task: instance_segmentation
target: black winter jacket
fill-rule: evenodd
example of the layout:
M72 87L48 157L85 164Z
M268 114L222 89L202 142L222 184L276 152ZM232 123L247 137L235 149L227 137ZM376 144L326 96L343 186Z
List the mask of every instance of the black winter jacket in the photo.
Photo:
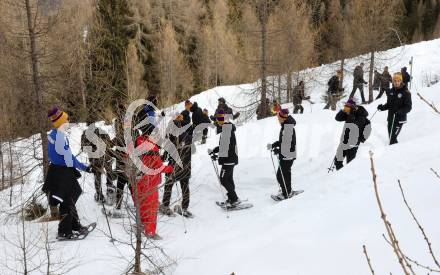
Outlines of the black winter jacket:
M289 160L296 159L296 134L294 126L296 125L296 121L293 117L289 115L285 122L281 124L281 127L279 135L279 140L272 144L272 148L279 150L280 153L278 155L280 160ZM289 144L288 151L282 146L283 142ZM290 143L288 142L290 138Z
M363 85L365 82L364 77L364 73L363 69L359 64L355 69L353 74L354 76L353 84L356 85Z
M348 114L342 110L337 113L335 117L336 121L345 122L343 132L343 138L342 140L343 144L348 145L352 147L357 147L361 142L365 142L368 136L363 136L368 134L370 132L364 131L367 123L367 118L369 114L365 108L359 105L355 110L353 110ZM355 124L358 130L350 130Z
M202 123L203 123L203 113L202 109L198 106L197 102L194 102L190 110L192 113L192 122L194 127Z
M173 173L167 176L174 181L178 181L191 178L191 149L192 137L187 130L185 132L181 134L177 137L171 134L168 136L169 140L173 143L177 150L179 156L182 163L182 168L177 164L173 158L169 157L169 165L173 165L174 169ZM172 121L178 128L181 121Z
M395 122L404 123L407 121L407 113L411 112L412 106L412 102L411 95L408 89L405 85L401 85L403 86L399 88L393 87L387 95L387 103L383 105L379 105L378 108L380 111L388 110L388 121L392 121L395 116Z
M235 125L229 122L225 123L220 127L222 127L222 131L220 136L220 146L213 148L215 149L212 151L217 154L220 150L220 147L228 142L227 140L226 133L230 132L229 143L227 154L228 155L224 156L220 153L219 156L218 161L220 165L237 165L238 163L237 146L236 137L235 133L236 129Z

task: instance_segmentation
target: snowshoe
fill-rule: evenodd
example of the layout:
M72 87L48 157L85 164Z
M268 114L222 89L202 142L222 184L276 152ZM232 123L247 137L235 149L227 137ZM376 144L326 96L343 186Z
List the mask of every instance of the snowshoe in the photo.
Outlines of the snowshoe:
M158 240L162 240L162 237L156 233L157 234L151 235L147 235L147 237L148 239L157 241Z
M75 240L79 238L80 234L76 232L72 232L70 233L58 233L57 238L55 238L59 241L74 240Z
M104 215L106 215L111 218L116 218L116 219L125 217L124 216L124 214L122 210L118 208L108 209L106 209L102 208L101 211Z
M170 207L164 205L160 205L159 210L160 213L167 216L171 217L175 217L175 213L170 208Z
M224 210L229 211L233 211L247 209L253 207L253 204L249 203L244 203L240 201L239 201L232 203L218 202L217 200L216 204Z
M191 212L186 209L182 209L181 206L177 205L174 208L174 212L185 217L186 218L194 218L194 216Z
M286 199L283 194L280 192L279 194L275 195L271 195L271 198L276 201L280 201L291 198L294 196L298 195L304 192L304 190L293 190Z

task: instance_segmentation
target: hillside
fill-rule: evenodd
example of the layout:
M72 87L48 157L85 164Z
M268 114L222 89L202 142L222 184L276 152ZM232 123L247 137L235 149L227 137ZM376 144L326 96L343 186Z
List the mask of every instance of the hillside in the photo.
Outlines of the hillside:
M297 122L298 156L293 168L293 187L306 191L296 198L276 204L268 197L278 190L272 163L265 145L278 137L279 126L275 117L258 121L250 119L236 130L240 164L234 170L238 196L253 203L254 207L248 210L226 213L220 210L213 201L224 199L206 149L216 146L218 139L212 132L206 145L199 145L193 158L190 209L197 216L193 219L159 217L158 233L165 239L157 243L177 264L166 269L166 274L221 275L235 273L236 275L299 274L311 275L332 274L370 274L361 246L367 246L376 274L402 274L391 248L381 237L385 231L375 199L368 155L368 151L373 151L381 194L385 209L397 233L402 247L409 255L423 263L432 263L421 235L402 201L397 179L401 180L410 204L423 225L436 251L440 252L440 220L435 216L439 211L440 181L434 177L429 168L440 170L440 159L437 145L440 135L440 117L416 96L417 91L431 101L440 103L440 83L427 88L426 76L440 77L440 39L389 50L382 54L383 59L395 57L389 65L392 73L408 63L409 57L414 56L413 108L399 138L400 144L391 147L387 145L386 113L377 113L372 120L373 134L361 148L356 160L339 172L327 173L336 150L343 125L334 120L334 112L323 109L322 102L311 106L306 103L304 115L294 115ZM81 180L84 193L77 204L79 213L84 222L98 221L98 228L85 241L53 243L54 254L64 261L73 264L77 267L66 274L122 274L131 260L132 250L126 244L109 242L107 225L100 206L93 201L94 190L92 177L86 174ZM17 274L5 266L19 267L20 263L16 245L22 225L2 214L0 228L1 244L1 274ZM221 96L234 106L245 106L249 100L245 92L255 84L219 87L190 98L212 112L216 106L217 98ZM302 72L310 81L305 90L317 103L325 90L327 80L338 65L332 64ZM111 219L112 232L117 239L127 241L129 237L125 231L128 221ZM30 239L39 239L43 224L29 222L25 224ZM40 187L34 174L23 188L23 198ZM78 145L82 127L76 127L71 130L72 144ZM57 222L49 224L49 238L56 236ZM365 107L371 116L382 99ZM347 69L351 70L358 63L361 58L349 60ZM8 211L7 200L1 199L0 207ZM351 79L347 74L346 87L351 90ZM9 193L6 189L1 195L6 198ZM174 201L178 196L176 188L173 194ZM182 110L181 104L172 108ZM77 153L80 147L73 146ZM283 106L292 109L290 104Z

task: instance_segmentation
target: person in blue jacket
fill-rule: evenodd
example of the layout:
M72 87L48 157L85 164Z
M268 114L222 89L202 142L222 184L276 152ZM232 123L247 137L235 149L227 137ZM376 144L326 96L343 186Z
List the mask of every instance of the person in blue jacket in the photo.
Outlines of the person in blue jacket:
M78 170L92 173L92 168L80 162L72 153L65 131L68 126L68 114L55 107L48 112L48 116L51 120L54 127L48 136L48 152L50 164L42 190L47 194L49 201L51 207L59 205L60 218L61 218L58 228L58 239L70 239L75 238L84 233L87 228L81 225L75 205L82 191L77 179L82 176Z

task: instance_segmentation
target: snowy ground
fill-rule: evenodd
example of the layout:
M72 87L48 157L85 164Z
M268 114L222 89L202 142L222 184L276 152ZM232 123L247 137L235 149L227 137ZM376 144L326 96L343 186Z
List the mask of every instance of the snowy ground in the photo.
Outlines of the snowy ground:
M395 57L390 63L392 73L408 63L409 57L414 56L413 108L399 138L400 144L391 147L387 146L386 113L378 113L372 120L373 134L360 151L356 160L339 172L327 173L339 141L342 125L334 120L334 111L322 110L323 104L314 104L312 113L307 102L304 115L295 115L299 154L294 166L293 184L295 189L305 189L304 193L293 199L276 204L268 196L278 191L270 156L265 145L277 139L279 128L276 118L248 122L236 130L240 162L235 171L237 191L241 199L249 199L254 205L252 209L227 214L215 205L214 201L224 199L206 150L217 145L217 138L212 135L207 144L198 147L193 159L190 208L197 218L188 220L159 217L158 233L165 239L157 243L178 263L167 270L169 274L222 275L234 273L238 275L297 274L315 275L328 274L370 274L361 246L367 246L376 274L401 274L397 260L382 236L385 231L375 199L368 155L369 150L373 151L380 190L385 210L400 241L401 247L409 256L433 267L432 261L422 237L402 201L397 179L401 180L409 202L428 234L435 250L440 254L440 227L439 212L440 180L435 178L430 168L440 171L440 163L438 142L440 135L440 117L416 96L416 91L440 106L440 84L427 88L426 76L440 76L440 39L391 50L380 55L384 60L388 57ZM98 229L82 242L52 243L55 256L77 268L61 274L122 274L127 266L132 254L131 249L122 243L109 243L107 225L98 205L93 202L93 180L87 175L81 179L85 193L77 204L83 223L98 221ZM0 226L0 257L0 274L21 274L6 268L20 269L20 258L16 245L22 225L10 219ZM203 107L214 110L218 96L223 96L234 105L243 106L246 102L245 91L253 85L246 85L215 88L192 97ZM318 101L335 64L309 70L307 76L316 80L308 88L313 100ZM30 222L26 224L28 238L35 240L43 238L39 232L47 225ZM119 239L126 240L127 236L120 220L111 220L113 234ZM24 186L24 196L38 188L37 183L33 182ZM57 223L48 223L49 238L53 239L56 233ZM70 138L78 144L81 131L75 127ZM383 99L366 107L371 117L379 103L384 103ZM6 198L0 201L1 209L8 209ZM359 61L351 59L347 64L351 69ZM350 88L351 79L347 79L346 84ZM42 261L35 257L34 262ZM7 190L0 195L6 196ZM175 189L174 198L178 197ZM34 274L45 271L41 269Z

